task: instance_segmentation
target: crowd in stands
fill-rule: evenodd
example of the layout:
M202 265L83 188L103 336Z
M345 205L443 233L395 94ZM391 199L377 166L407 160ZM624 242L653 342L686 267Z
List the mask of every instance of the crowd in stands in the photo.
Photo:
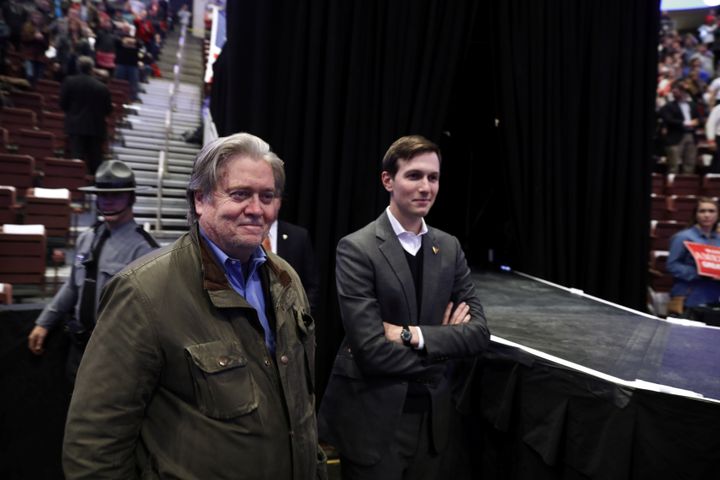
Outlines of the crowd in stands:
M161 76L156 62L165 36L172 24L167 0L128 1L122 2L107 0L64 0L57 2L46 0L2 0L0 11L0 75L23 76L33 87L40 78L62 82L65 77L76 73L76 59L80 56L89 56L95 60L98 75L123 79L130 83L132 100L137 101L141 82L147 81L150 76Z
M3 252L0 270L0 304L11 284L44 287L46 265L60 265L65 259L56 256L57 249L73 244L74 215L87 210L87 199L80 190L91 183L95 168L116 138L117 126L126 124L127 105L138 102L143 83L151 76L162 76L155 63L167 33L173 28L169 3L165 0L124 1L102 0L0 0L0 248ZM91 89L105 91L103 99L112 103L99 107L102 117L94 123L102 131L100 156L95 163L76 153L79 138L88 136L89 132L75 131L70 127L81 123L73 102L94 103ZM86 90L70 94L70 84L77 84L82 77ZM29 256L35 242L41 259L34 263Z
M675 27L675 23L667 13L662 13L659 48L658 77L656 103L658 118L657 155L664 158L668 173L720 173L720 152L715 147L715 138L720 127L720 109L715 109L720 99L720 69L717 64L720 59L720 18L717 11L709 10L702 25L691 31L679 32ZM712 163L697 160L710 153L713 157Z
M700 26L679 32L672 18L666 12L661 15L656 102L657 119L656 154L658 160L653 176L651 202L649 307L655 314L685 317L713 324L720 319L710 318L706 313L719 304L720 287L718 281L698 272L693 257L685 245L686 240L714 247L720 245L718 229L718 198L720 194L720 152L715 143L720 130L720 11L708 10Z

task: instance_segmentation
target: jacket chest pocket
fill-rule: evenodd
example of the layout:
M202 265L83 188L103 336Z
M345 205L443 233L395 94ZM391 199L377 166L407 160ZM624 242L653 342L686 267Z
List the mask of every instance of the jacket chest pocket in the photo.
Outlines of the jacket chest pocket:
M199 410L207 416L218 419L228 419L247 414L257 409L258 405L255 382L247 364L247 358L239 342L214 341L206 343L189 346L185 348L191 373L197 405Z

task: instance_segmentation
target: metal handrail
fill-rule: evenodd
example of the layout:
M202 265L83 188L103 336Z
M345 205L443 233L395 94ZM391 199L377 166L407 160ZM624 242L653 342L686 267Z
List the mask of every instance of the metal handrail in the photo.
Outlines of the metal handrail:
M185 38L187 31L187 26L182 25L178 42L178 50L176 56L176 62L173 68L173 74L174 80L169 87L169 94L168 108L166 111L164 128L165 132L164 146L159 152L157 175L156 198L156 214L155 229L157 233L162 230L162 221L163 189L164 180L168 172L168 166L169 160L168 156L173 123L173 113L177 108L176 97L178 93L180 80L180 75L184 58L184 52Z

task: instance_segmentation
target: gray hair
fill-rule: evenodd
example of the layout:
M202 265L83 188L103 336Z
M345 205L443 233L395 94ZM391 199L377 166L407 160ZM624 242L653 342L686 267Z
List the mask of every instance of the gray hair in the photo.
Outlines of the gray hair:
M77 69L82 73L87 74L91 73L94 66L94 62L92 58L88 56L81 56L77 58L76 63Z
M218 174L230 158L241 155L268 162L272 169L274 178L276 194L279 197L284 189L285 181L284 162L270 150L270 146L263 139L245 132L218 138L208 143L197 155L186 191L186 196L188 204L188 213L187 218L190 225L194 224L199 219L195 210L195 192L201 192L204 199L213 193L218 183Z

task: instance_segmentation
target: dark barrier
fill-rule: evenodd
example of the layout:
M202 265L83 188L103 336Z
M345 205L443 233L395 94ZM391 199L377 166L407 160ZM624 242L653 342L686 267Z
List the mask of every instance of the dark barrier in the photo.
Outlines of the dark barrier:
M68 345L67 339L60 329L50 333L47 339L45 353L41 356L34 356L27 347L27 338L43 305L21 305L0 306L0 478L9 480L63 479L60 457L64 424L70 396L70 389L66 380L65 367Z
M504 354L491 354L484 362L476 378L475 400L479 408L474 413L471 430L478 434L473 443L479 449L473 468L477 478L530 480L547 479L597 479L620 480L687 478L720 478L720 439L717 434L720 424L719 405L712 403L667 394L625 388L584 374L541 362L519 362Z
M474 478L507 479L687 479L720 478L720 404L716 399L720 398L720 329L670 323L514 274L484 273L474 275L493 335L521 344L523 348L503 345L498 337L479 363L474 380L469 435L477 455L473 459ZM636 379L665 385L663 393L640 388ZM557 363L548 354L576 365ZM583 366L599 373L580 371ZM694 398L690 391L706 396Z

